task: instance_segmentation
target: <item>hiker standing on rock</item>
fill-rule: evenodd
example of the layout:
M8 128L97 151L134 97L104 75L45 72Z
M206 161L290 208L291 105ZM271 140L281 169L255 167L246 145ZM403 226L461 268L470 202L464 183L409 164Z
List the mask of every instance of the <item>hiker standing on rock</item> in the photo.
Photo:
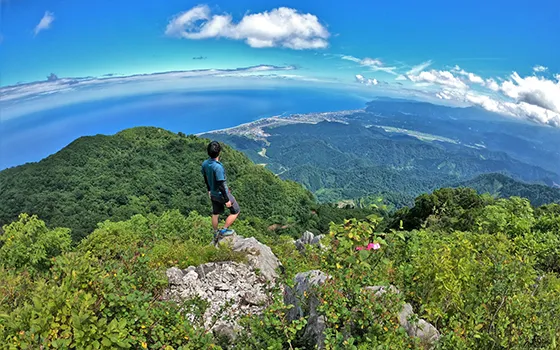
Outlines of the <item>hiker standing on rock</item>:
M214 233L214 239L216 243L221 236L230 236L236 232L229 228L238 217L240 210L239 205L226 184L225 170L223 166L219 161L221 146L218 142L213 141L207 146L207 151L210 158L206 160L202 163L202 172L212 204L212 222ZM225 207L229 209L231 215L228 216L222 229L218 230L219 216L224 213Z

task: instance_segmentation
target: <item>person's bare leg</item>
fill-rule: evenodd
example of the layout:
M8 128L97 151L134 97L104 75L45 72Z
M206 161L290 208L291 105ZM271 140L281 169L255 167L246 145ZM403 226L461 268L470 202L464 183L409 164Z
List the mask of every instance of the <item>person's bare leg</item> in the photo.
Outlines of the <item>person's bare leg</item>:
M227 229L228 228L232 225L237 218L239 214L239 213L235 214L230 214L227 218L224 227L225 228Z
M219 216L220 215L212 215L212 224L214 231L218 230Z

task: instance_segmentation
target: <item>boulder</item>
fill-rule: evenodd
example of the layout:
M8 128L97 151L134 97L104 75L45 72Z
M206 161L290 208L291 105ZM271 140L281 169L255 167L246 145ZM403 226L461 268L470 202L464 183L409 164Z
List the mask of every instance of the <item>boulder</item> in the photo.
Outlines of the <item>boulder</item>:
M180 301L188 300L198 297L207 301L209 305L202 317L201 325L219 335L231 339L234 335L238 328L236 320L243 315L261 313L270 300L266 292L267 282L257 275L249 265L233 262L217 262L204 264L197 267L192 266L184 270L173 267L167 270L169 285L164 297L171 300ZM195 322L195 315L184 309L191 321ZM217 321L212 320L217 315Z
M238 263L229 261L203 264L198 266L191 266L183 270L176 267L169 268L166 272L170 284L164 295L166 299L178 301L190 300L197 297L206 301L209 305L202 317L201 326L213 331L217 336L232 340L238 328L237 321L239 317L249 314L259 314L271 301L266 289L279 277L276 271L282 265L269 247L261 243L254 238L246 238L236 235L220 239L220 243L230 245L233 251L246 253L247 259L247 264ZM195 315L184 309L191 321L195 322Z
M233 251L246 253L249 265L255 270L256 270L267 280L271 282L275 281L278 277L277 269L281 268L281 263L269 247L261 243L253 237L247 238L243 238L242 236L232 235L233 236L226 237L220 240L220 243L231 245Z
M406 303L403 307L399 313L398 317L400 325L405 328L409 336L419 338L422 344L427 346L431 346L439 339L440 335L439 331L434 326L423 319L415 320L416 318L412 308L412 304Z
M317 345L318 349L324 348L324 342L325 316L320 314L317 309L320 301L315 289L321 285L330 277L317 269L303 273L299 273L294 277L294 288L285 287L284 292L284 303L287 305L294 305L287 315L289 321L297 320L302 317L308 317L308 322L304 331L304 340L308 342L311 346ZM405 303L398 315L399 323L407 332L408 336L419 338L420 342L427 348L432 347L439 338L440 333L433 325L422 319L418 319L414 313L411 304ZM400 292L394 285L388 286L372 286L366 287L363 289L372 292L378 297L386 293L400 294Z
M319 248L323 248L323 247L320 242L324 235L319 235L315 236L312 232L309 231L305 231L299 239L295 241L295 245L298 250L302 253L304 253L306 249L306 245L315 245L321 247Z
M308 344L317 345L318 349L324 348L324 342L325 316L319 314L317 308L320 302L316 292L316 288L324 283L330 277L319 270L313 270L306 272L297 274L294 279L294 287L292 288L286 286L284 290L284 303L287 305L294 305L287 315L287 319L291 321L308 316L308 321L303 335L304 339Z
M408 336L419 338L422 345L429 347L433 346L440 337L440 334L437 328L423 319L418 319L414 312L411 304L405 303L398 315L399 323L407 332ZM381 286L375 286L365 287L365 289L374 292L377 297L388 292L396 294L400 294L400 291L395 286L391 285L389 287Z

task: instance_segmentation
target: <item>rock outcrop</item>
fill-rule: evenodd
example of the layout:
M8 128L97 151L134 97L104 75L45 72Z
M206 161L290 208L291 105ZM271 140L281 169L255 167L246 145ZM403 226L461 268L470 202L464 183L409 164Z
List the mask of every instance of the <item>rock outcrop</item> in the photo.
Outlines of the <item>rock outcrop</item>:
M204 327L231 338L237 329L236 319L244 315L261 313L268 303L268 297L266 293L267 283L262 277L257 275L248 265L234 262L218 262L204 264L197 267L190 267L184 270L174 267L167 270L167 274L169 281L169 287L166 293L166 298L178 301L189 300L196 297L208 301L208 307L204 313L202 321ZM189 315L192 321L194 321L194 315ZM190 312L185 309L186 314ZM215 316L218 319L214 322Z
M202 317L201 325L218 335L233 340L238 329L237 320L246 314L260 314L270 302L269 288L275 285L281 264L270 248L253 238L245 238L235 235L221 240L220 244L230 245L233 251L246 253L247 264L228 261L204 264L197 267L192 266L183 270L174 267L167 270L169 285L165 295L167 299L181 301L199 298L208 302L208 306ZM305 317L307 321L302 340L312 346L316 346L320 349L324 348L324 334L326 319L318 310L319 303L318 288L331 277L317 269L297 274L294 279L294 287L283 286L285 305L294 305L287 315L289 322ZM425 347L431 347L441 336L434 326L422 319L416 317L410 304L405 303L398 315L399 323L411 337L417 337ZM320 244L321 236L314 237L312 233L306 232L295 244L304 250L307 244ZM379 296L385 293L401 294L395 286L372 286L363 288ZM195 316L188 308L183 311L195 322Z
M282 266L269 247L261 243L254 238L244 238L240 236L235 235L221 239L219 243L231 246L233 251L246 253L247 264L232 262L220 262L203 264L197 267L191 266L184 270L174 267L167 270L169 285L165 298L180 301L192 299L196 297L207 301L209 305L203 316L203 326L221 335L230 338L234 337L239 317L249 314L260 314L269 301L269 297L266 292L269 287L273 285L278 276L277 269ZM191 315L193 320L195 315Z
M434 344L439 339L440 334L437 328L423 319L418 319L414 312L411 304L405 303L398 315L399 323L407 332L408 336L420 338L421 344L428 347ZM396 294L400 294L400 291L391 284L389 287L379 286L366 287L366 289L372 291L378 296L388 292Z
M308 231L305 231L299 239L294 242L295 245L298 250L302 253L304 253L307 245L315 245L320 247L321 248L323 247L320 242L324 235L319 235L315 236L312 232Z
M304 333L304 341L312 345L317 344L318 348L322 349L324 345L324 337L323 332L325 328L325 316L319 314L317 308L319 305L319 300L316 289L330 277L319 270L313 270L306 272L297 274L294 278L295 283L293 288L285 287L284 292L284 303L287 305L294 305L286 317L290 321L296 320L302 317L308 317L308 321Z
M247 238L243 238L242 236L235 235L228 237L226 237L220 240L219 244L229 244L235 252L243 252L247 255L248 263L252 269L258 272L269 281L274 281L278 276L277 269L281 268L281 263L269 247L261 243L253 237Z
M303 273L299 273L294 277L294 288L285 287L284 300L286 305L294 305L288 315L288 320L292 321L304 317L308 317L308 321L304 333L304 340L311 344L316 344L319 349L324 348L324 337L323 332L325 328L325 316L318 313L317 308L319 305L319 299L316 292L316 288L323 284L330 277L317 269ZM432 325L423 319L418 319L414 313L411 304L405 303L398 315L399 323L407 332L409 336L419 338L421 343L429 349L439 339L440 335L439 331ZM388 292L400 295L400 291L395 287L391 285L389 287L381 286L374 286L366 287L363 289L373 292L377 297Z

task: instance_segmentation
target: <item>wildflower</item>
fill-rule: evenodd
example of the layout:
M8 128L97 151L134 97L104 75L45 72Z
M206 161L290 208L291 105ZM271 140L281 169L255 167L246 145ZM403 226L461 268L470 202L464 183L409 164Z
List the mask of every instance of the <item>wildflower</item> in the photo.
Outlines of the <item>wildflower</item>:
M147 343L146 342L142 342L141 344L142 348L147 348Z
M380 244L376 242L374 243L369 243L366 247L362 246L355 247L357 248L355 249L359 251L362 250L377 250L381 248Z

